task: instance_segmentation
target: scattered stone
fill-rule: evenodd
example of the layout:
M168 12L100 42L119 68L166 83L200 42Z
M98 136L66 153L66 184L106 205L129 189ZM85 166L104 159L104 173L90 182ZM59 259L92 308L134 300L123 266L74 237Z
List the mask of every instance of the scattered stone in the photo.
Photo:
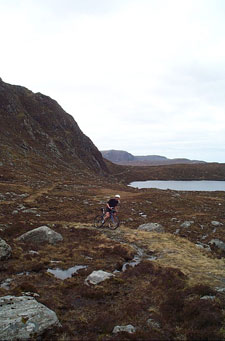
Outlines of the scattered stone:
M0 298L0 340L27 340L31 338L35 335L35 337L42 335L46 330L51 329L57 326L61 326L55 312L54 312L42 304L36 301L33 297L21 296L17 297L13 296L5 296Z
M125 221L129 222L133 222L134 220L134 219L130 217Z
M224 250L225 250L225 243L222 241L218 239L211 239L213 240L209 241L209 244L215 244L219 249Z
M113 333L126 332L130 334L132 334L136 332L136 328L134 326L130 325L125 325L127 326L115 326L113 330Z
M85 279L85 283L86 285L93 284L95 285L110 278L110 277L115 276L112 273L106 272L102 270L97 270L99 271L94 271Z
M37 208L29 208L31 209L27 209L23 210L23 213L31 213L36 214L37 212Z
M6 290L9 290L10 288L10 283L13 281L11 280L13 279L9 278L7 279L3 282L0 284L0 287Z
M9 258L10 258L11 254L11 250L12 251L10 246L2 239L0 237L0 260L5 260Z
M180 229L175 229L177 230L173 233L177 235L178 235L180 231Z
M154 320L150 318L150 319L147 320L147 325L151 327L152 328L159 329L161 327L159 323Z
M186 221L180 225L180 227L185 228L189 228L194 222L195 221Z
M216 291L220 293L225 293L225 288L222 288L218 287L214 289L216 290Z
M28 251L29 254L34 255L38 255L39 253L39 252L32 250Z
M4 231L10 226L8 224L0 224L0 231Z
M163 226L161 224L157 223L146 223L148 224L143 224L138 227L138 230L146 231L151 232L157 232L161 233L166 231L165 230Z
M18 210L14 210L12 213L13 215L18 214Z
M206 296L203 296L199 299L204 300L214 300L216 296L204 295Z
M40 243L47 242L51 244L55 244L55 243L63 240L63 239L62 235L54 231L48 227L46 226L41 226L26 233L17 238L17 240L27 242Z
M211 221L211 225L215 226L216 227L224 225L223 224L217 221Z
M17 206L19 207L17 209L19 210L23 210L27 208L22 204L21 204Z

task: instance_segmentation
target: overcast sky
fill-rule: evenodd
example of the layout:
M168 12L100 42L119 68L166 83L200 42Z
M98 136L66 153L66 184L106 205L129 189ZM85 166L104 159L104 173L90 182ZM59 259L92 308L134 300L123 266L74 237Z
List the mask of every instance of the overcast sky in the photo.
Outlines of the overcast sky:
M64 110L73 116L82 130L100 150L114 149L125 150L135 155L161 155L171 158L181 157L209 161L225 162L225 0L0 0L0 28L1 44L0 63L1 69L0 76L5 82L24 86L35 92L40 92L53 98L62 106Z

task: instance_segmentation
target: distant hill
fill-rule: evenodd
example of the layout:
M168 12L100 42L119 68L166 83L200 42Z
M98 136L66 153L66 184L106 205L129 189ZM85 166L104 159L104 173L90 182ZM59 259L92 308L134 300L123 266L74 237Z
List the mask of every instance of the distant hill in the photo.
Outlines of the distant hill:
M103 157L108 160L114 163L122 165L148 166L153 165L159 165L180 164L189 164L206 163L203 161L195 160L191 160L183 158L180 158L170 159L164 156L155 155L139 156L135 156L125 151L115 150L108 150L104 151L101 151Z
M19 163L25 167L29 165L32 167L36 164L43 168L49 165L54 165L55 168L62 166L66 168L92 171L99 174L109 172L100 152L88 137L83 134L73 117L65 112L56 101L40 93L34 93L24 87L12 85L5 83L0 79L0 159L1 165L13 165L17 170Z

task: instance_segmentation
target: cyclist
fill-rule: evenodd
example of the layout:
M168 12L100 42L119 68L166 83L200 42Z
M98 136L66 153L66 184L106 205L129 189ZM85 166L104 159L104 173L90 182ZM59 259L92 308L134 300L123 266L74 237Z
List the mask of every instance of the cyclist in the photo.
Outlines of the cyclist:
M116 194L113 199L112 197L107 203L106 208L106 212L104 218L102 222L102 224L104 224L106 220L110 217L110 213L113 212L115 215L117 211L116 209L116 205L117 207L120 203L120 195L118 194Z

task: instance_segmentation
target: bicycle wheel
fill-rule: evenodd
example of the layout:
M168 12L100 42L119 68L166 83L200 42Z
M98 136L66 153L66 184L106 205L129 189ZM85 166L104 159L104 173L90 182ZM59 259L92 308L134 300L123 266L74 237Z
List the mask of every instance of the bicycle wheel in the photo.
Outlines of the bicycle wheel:
M120 222L118 217L117 216L113 216L115 217L109 219L109 223L108 225L110 229L114 230L119 227Z
M101 228L103 224L102 223L103 217L101 215L97 215L94 220L94 227L100 228L100 226Z

